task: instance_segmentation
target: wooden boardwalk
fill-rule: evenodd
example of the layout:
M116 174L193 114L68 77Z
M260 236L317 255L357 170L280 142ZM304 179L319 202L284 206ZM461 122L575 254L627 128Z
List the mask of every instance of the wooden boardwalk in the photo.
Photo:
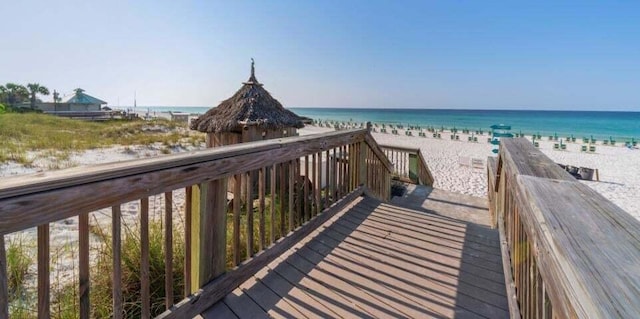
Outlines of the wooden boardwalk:
M202 314L203 318L327 318L331 317L420 318L509 318L498 232L485 226L437 214L427 213L430 209L411 209L395 204L387 204L368 197L360 197L313 233L259 272L233 292ZM488 216L487 207L460 203L456 210L483 211ZM457 205L451 201L446 205Z

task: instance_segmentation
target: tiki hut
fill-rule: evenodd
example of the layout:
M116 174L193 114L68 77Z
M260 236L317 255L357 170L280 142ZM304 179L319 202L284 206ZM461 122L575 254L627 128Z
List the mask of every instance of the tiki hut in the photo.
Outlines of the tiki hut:
M270 94L256 78L254 63L252 58L250 77L234 95L191 122L191 129L207 133L207 146L212 147L235 144L239 143L297 135L297 128L303 128L303 118L286 109L274 98Z

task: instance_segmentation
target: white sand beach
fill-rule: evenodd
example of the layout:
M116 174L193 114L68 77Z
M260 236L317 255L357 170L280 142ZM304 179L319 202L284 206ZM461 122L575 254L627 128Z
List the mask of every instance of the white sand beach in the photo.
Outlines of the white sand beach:
M486 163L487 156L495 156L491 151L494 146L487 142L487 133L478 137L477 143L467 141L468 134L460 134L460 140L456 141L450 139L450 133L446 132L442 134L441 139L437 139L428 134L426 138L418 136L418 131L412 131L412 136L406 136L403 129L398 135L379 133L373 133L374 138L382 145L393 145L420 149L435 179L435 188L481 197L487 197L487 189L486 170L473 169L468 163L472 159L481 159ZM600 181L581 181L591 187L636 218L640 219L640 150L628 148L620 145L616 146L596 145L596 153L585 153L580 151L581 141L574 143L567 143L567 150L553 150L553 144L558 142L541 140L539 149L557 163L579 167L598 169ZM324 127L308 126L299 131L301 135L326 132L334 129Z

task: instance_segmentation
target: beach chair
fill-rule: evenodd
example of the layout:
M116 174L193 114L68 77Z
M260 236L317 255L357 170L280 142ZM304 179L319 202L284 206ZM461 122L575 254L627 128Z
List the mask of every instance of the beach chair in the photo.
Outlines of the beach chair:
M534 147L539 148L539 142L535 141L537 142L533 142Z
M587 146L586 145L582 145L581 148L581 152L586 152L587 150Z
M454 134L451 134L450 137L451 140L454 140L455 136Z
M441 139L441 135L439 132L437 135L438 140L439 139Z
M608 145L609 143L609 141L605 139L604 141L603 139L603 145Z
M610 141L610 145L615 146L616 142L615 140L611 139Z
M560 144L560 149L562 150L566 150L567 149L567 145L565 144Z
M473 139L471 136L468 136L468 140L470 143Z
M473 140L473 142L478 142L477 136L476 138L474 135Z
M589 148L589 152L595 152L596 150L596 146L594 145L590 145Z
M550 141L553 140L553 136L548 136L548 140Z
M455 140L459 140L459 135L455 135Z
M558 143L554 143L553 148L555 150L559 150L560 147Z
M585 144L589 143L589 139L585 137L583 137L582 140L583 143Z

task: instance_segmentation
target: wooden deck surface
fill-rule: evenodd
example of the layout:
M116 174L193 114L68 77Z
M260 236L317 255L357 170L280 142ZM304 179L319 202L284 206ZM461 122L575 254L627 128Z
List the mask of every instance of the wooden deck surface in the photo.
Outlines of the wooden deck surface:
M338 317L347 318L364 317L387 318L509 318L498 232L485 226L433 213L427 213L428 209L411 209L395 204L386 204L367 197L360 197L340 213L302 241L259 272L233 292L202 314L203 318L329 318ZM472 205L462 202L455 208L461 211L477 210L474 214L489 214L485 204L481 201ZM453 200L446 205L456 205Z

